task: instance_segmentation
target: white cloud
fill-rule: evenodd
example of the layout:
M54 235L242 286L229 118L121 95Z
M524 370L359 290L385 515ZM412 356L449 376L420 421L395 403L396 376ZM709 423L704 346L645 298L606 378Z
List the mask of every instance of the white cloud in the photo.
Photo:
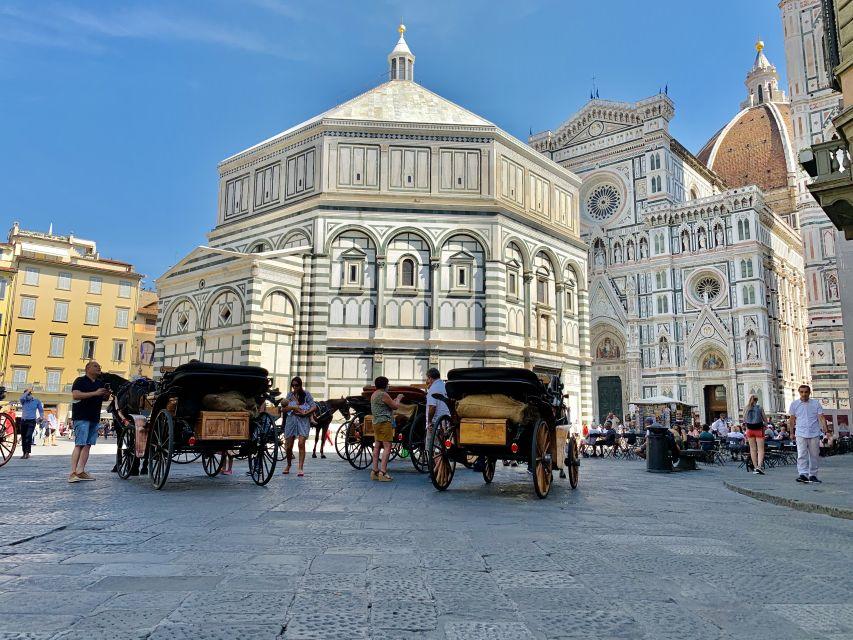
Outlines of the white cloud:
M287 51L258 34L231 24L221 24L206 18L147 7L132 7L95 13L72 5L64 4L22 9L12 6L0 6L0 36L9 41L25 45L58 47L96 51L104 50L111 40L132 39L197 43L280 57L291 57Z

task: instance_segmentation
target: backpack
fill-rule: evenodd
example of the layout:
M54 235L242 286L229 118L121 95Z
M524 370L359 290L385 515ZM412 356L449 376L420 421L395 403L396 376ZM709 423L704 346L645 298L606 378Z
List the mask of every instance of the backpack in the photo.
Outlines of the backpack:
M761 420L762 412L760 407L756 402L747 412L746 419L747 425L758 425L762 424L762 418Z

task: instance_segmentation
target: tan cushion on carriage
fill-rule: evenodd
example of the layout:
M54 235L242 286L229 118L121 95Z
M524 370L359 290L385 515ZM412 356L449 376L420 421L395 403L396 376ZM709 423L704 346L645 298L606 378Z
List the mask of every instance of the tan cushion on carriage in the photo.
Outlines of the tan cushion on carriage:
M463 398L457 405L456 411L460 418L482 418L505 419L518 424L525 422L525 418L528 406L527 404L501 394L484 394L480 395L470 395Z
M257 406L253 398L248 398L242 394L236 391L227 391L225 392L208 394L202 397L202 407L204 410L225 412L236 411L249 411L252 416L256 416L258 412Z
M414 405L401 404L398 409L394 410L394 414L395 418L401 418L410 419L414 413L417 407Z

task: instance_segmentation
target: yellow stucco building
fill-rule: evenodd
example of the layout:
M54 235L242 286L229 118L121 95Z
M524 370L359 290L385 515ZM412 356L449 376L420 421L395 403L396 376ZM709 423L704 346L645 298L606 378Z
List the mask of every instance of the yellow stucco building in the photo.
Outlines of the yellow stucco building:
M7 256L14 276L2 304L8 304L4 318L5 329L3 339L3 383L7 389L7 400L16 400L22 390L31 386L46 408L55 407L60 421L69 415L73 380L81 374L87 360L96 359L105 371L128 377L138 374L135 339L142 278L129 263L100 258L94 241L20 229L16 222L1 256Z

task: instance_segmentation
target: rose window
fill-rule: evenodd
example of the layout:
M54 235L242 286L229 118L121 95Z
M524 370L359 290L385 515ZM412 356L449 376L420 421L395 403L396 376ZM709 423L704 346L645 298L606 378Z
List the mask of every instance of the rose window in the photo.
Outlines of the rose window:
M586 203L589 216L597 220L604 221L611 217L619 208L621 204L621 194L614 186L607 184L596 187L588 197Z
M707 303L711 302L717 298L721 291L721 285L719 280L711 276L704 276L696 283L695 290L698 297Z

